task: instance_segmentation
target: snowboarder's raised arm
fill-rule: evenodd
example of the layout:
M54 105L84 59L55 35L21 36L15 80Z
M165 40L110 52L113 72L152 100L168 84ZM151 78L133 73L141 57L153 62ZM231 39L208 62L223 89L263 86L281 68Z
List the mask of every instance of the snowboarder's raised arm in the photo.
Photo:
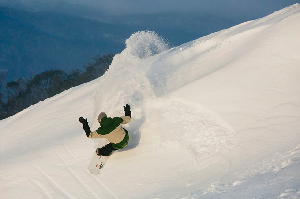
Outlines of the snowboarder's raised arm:
M89 138L99 138L104 137L96 132L98 131L93 131L92 133L88 124L87 119L85 119L82 117L79 118L80 123L84 124L83 125L83 128L86 133L86 136Z
M126 124L130 122L131 121L131 117L127 116L123 116L121 117L123 120L124 121L120 124Z
M130 105L126 104L126 106L124 106L124 108L125 116L120 117L123 119L123 122L120 124L126 124L130 122L131 120L131 114Z

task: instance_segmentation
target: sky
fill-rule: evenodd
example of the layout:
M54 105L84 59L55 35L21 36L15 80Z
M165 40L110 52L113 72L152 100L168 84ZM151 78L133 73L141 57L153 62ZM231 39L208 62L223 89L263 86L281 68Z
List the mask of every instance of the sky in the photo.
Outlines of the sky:
M17 4L43 4L52 4L64 1L72 4L89 6L109 13L115 15L142 13L146 14L151 13L171 12L198 13L218 15L224 17L228 16L243 17L262 17L275 11L296 3L299 3L299 0L225 0L172 0L114 0L0 0L0 4L6 2Z
M296 3L299 3L299 0L233 0L213 0L215 1L207 0L151 0L153 1L145 0L84 0L86 1L78 0L65 0L71 3L78 4L83 4L95 7L93 8L103 9L113 14L143 13L154 13L175 11L186 12L186 13L193 12L210 13L224 15L260 15L264 16L264 13L271 13L275 11Z

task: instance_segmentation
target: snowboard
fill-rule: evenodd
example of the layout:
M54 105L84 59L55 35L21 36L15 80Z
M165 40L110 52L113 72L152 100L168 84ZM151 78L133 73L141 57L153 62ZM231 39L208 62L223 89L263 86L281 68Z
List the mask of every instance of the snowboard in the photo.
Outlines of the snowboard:
M98 156L96 152L96 150L93 156L90 161L88 168L91 174L97 175L100 174L101 171L105 165L109 157L110 156ZM101 148L108 144L109 142L105 139L101 139L97 147L97 148Z

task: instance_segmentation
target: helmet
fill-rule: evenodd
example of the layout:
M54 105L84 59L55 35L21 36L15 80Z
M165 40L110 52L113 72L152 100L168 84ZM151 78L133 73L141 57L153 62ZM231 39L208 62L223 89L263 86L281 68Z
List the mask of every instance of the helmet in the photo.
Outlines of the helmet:
M106 112L101 112L98 117L98 120L100 120L104 117L106 117L108 116L104 113Z

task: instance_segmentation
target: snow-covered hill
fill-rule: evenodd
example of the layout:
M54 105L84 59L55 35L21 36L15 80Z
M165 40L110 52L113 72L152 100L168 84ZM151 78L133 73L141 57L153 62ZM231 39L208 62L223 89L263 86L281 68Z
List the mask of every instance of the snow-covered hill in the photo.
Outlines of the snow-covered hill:
M1 144L0 149L0 198L172 198L300 198L300 54L300 5L296 4L264 18L244 23L171 49L153 32L139 32L132 35L126 42L127 48L120 54L116 56L108 72L102 77L89 83L76 87L37 104L7 119L0 121ZM126 102L132 106L133 121L126 126L130 133L130 144L126 149L114 154L109 160L100 176L90 175L87 169L88 164L98 140L91 140L86 137L78 118L82 116L87 117L92 129L98 128L96 118L100 111L106 111L109 116L123 115L123 106Z

